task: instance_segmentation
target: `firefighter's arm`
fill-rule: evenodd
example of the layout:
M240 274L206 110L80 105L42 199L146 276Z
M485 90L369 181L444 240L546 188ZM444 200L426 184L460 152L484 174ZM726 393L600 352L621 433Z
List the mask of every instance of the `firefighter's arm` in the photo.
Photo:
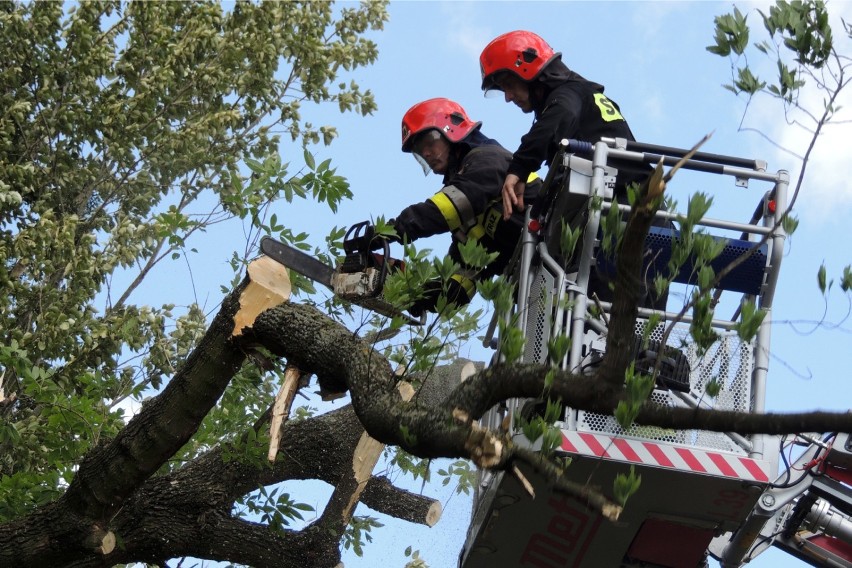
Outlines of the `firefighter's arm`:
M406 239L410 241L446 232L453 232L460 229L464 231L476 223L477 212L467 195L454 185L448 185L425 201L411 206L402 211L394 221L394 226L401 239Z
M392 223L400 239L408 242L449 231L445 218L436 204L428 200L423 202L409 206L400 213Z
M544 109L536 119L529 131L521 139L521 143L513 155L508 171L517 175L522 179L528 174L539 169L543 163L551 160L560 140L564 138L574 138L578 131L583 110L583 101L577 92L569 89L558 89L558 92L551 93Z

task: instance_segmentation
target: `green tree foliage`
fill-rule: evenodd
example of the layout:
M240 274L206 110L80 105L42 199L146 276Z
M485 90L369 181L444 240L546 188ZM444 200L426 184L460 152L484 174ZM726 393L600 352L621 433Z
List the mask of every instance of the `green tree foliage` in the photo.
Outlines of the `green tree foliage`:
M300 240L266 215L267 205L277 198L310 197L333 208L351 193L327 162L316 164L306 149L304 165L291 174L278 156L281 131L296 145L329 144L336 135L333 126L315 126L302 119L303 104L329 104L343 112L370 113L376 107L371 93L344 79L347 72L376 61L377 49L364 33L381 27L387 17L384 3L338 6L330 2L240 2L225 7L215 2L75 2L0 3L0 162L0 288L0 373L0 521L14 518L58 496L73 477L77 461L92 446L115 435L124 423L120 402L159 387L183 361L207 326L200 307L135 305L132 294L155 266L192 252L205 228L229 219L241 219L250 234L274 231L283 239ZM238 379L187 452L213 444L213 437L249 423L260 411L226 412L248 388L261 386L260 372L250 371ZM235 269L241 269L242 253L235 252ZM271 396L269 384L260 391Z

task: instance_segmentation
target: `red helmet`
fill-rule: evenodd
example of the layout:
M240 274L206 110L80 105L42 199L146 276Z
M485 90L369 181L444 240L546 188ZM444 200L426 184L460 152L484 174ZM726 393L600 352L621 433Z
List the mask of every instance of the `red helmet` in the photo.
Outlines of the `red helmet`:
M475 122L470 119L463 108L457 103L445 98L434 98L416 104L407 111L402 120L402 151L411 153L411 146L416 135L427 130L434 129L438 131L451 142L455 143L461 141L474 131L481 126L481 122Z
M511 71L525 81L531 81L541 72L544 67L561 54L553 50L541 37L534 33L520 30L500 35L489 43L482 52L480 56L480 64L482 80L482 90L486 91L495 87L495 74L501 71Z

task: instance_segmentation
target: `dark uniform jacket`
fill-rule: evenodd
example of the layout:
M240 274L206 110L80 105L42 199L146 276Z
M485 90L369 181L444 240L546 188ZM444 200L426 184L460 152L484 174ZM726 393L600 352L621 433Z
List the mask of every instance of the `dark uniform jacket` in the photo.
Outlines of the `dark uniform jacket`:
M604 95L604 87L597 83L589 81L569 69L558 59L554 59L531 86L530 92L535 120L529 132L522 137L520 146L514 154L508 172L516 175L523 180L529 172L537 171L543 163L549 164L557 151L559 142L563 139L575 139L595 143L603 137L622 138L633 141L634 137L617 104ZM639 177L634 164L630 173L623 163L619 173L618 186L622 188ZM537 98L536 82L544 86L544 97Z
M468 300L473 296L476 280L499 274L510 260L520 236L524 214L518 211L507 221L503 221L501 190L512 156L510 152L476 130L462 142L451 145L450 159L441 190L426 201L412 205L403 210L392 223L401 239L410 241L446 232L452 232L453 242L447 254L463 267L457 244L472 238L478 240L487 251L500 253L498 258L482 271L463 270L455 280L464 287ZM529 183L525 196L525 203L533 203L540 189L540 183Z

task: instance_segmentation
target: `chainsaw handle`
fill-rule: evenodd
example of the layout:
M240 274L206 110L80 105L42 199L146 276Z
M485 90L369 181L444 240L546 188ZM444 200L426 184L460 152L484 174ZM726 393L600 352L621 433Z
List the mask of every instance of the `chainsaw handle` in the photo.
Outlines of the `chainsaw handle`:
M379 289L382 289L388 272L388 266L391 261L389 240L382 238L382 251L384 256L384 260L381 264L381 269L379 277Z
M343 243L343 247L346 254L361 253L368 253L370 249L370 243L373 239L374 233L373 224L369 221L364 221L351 225L345 234Z

